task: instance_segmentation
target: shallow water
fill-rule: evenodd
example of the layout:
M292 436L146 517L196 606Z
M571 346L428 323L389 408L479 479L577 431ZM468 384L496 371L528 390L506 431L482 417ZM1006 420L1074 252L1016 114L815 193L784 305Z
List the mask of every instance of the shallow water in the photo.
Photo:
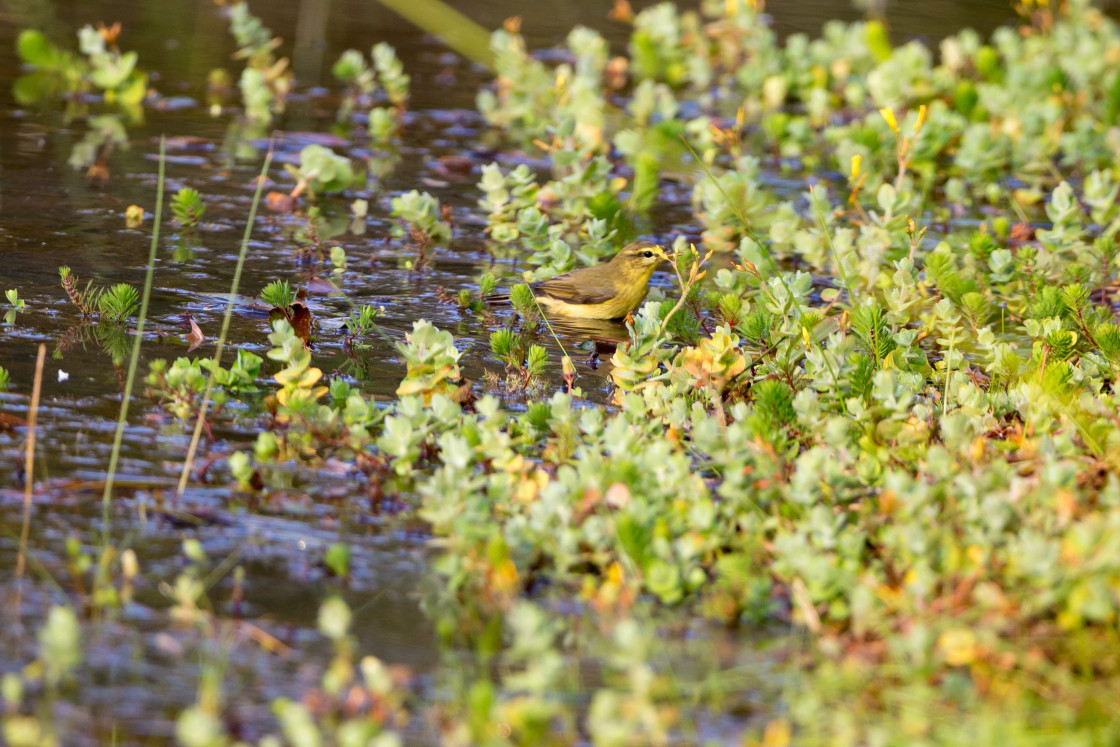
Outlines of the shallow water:
M68 264L83 282L143 284L153 217L138 229L125 229L123 213L131 203L153 209L159 137L168 136L167 195L186 185L201 191L207 206L204 229L190 240L164 220L140 373L151 359L187 355L183 312L197 320L208 340L192 356L212 354L265 142L256 142L258 158L233 160L225 144L232 113L211 117L204 102L206 74L228 62L234 45L213 3L75 2L0 4L0 287L17 289L30 308L0 330L0 364L11 372L11 391L0 396L0 412L25 419L38 342L48 346L36 463L29 582L19 587L12 579L22 512L22 428L0 428L0 596L8 602L0 630L0 670L16 669L32 656L31 638L51 602L80 599L85 591L69 567L66 538L79 538L86 553L94 553L103 528L99 501L124 375L91 336L59 286L57 267ZM297 696L315 682L331 650L314 629L318 605L328 590L341 590L355 613L359 650L413 668L422 691L445 665L415 592L424 577L428 552L423 525L385 511L362 480L344 468L294 472L291 487L252 504L239 502L221 479L193 484L177 505L170 500L189 437L187 428L138 397L126 431L110 530L114 543L136 549L142 571L134 598L118 620L87 625L88 678L72 685L63 719L93 744L115 735L119 743L160 742L172 733L174 715L197 698L198 656L208 642L189 630L167 633L167 600L158 587L183 570L182 539L199 539L213 566L225 560L245 567L244 599L235 605L231 574L219 579L212 595L220 613L247 619L292 650L286 655L269 654L240 631L230 659L226 696L246 738L258 737L269 721L267 700L278 695ZM293 161L303 145L331 129L337 102L330 88L330 66L342 50L387 40L395 46L413 83L397 168L373 189L324 202L324 213L346 220L349 201L360 196L371 200L365 235L336 236L350 259L341 284L349 303L383 306L382 327L399 340L418 318L429 319L474 353L465 358L464 374L474 381L501 367L487 357L488 326L439 299L441 288L452 296L489 268L507 279L517 277L516 260L489 255L477 210L479 168L491 160L513 164L520 156L493 152L473 97L489 76L376 4L310 1L252 6L285 41L299 79L287 112L277 123L275 189L288 190L293 183L279 164ZM67 161L86 131L83 120L66 123L60 111L17 108L10 89L19 66L12 47L20 28L42 28L59 44L73 49L76 28L99 21L122 21L121 48L137 50L162 98L128 134L128 146L111 153L107 182L93 185ZM262 356L269 348L267 322L248 312L255 293L280 278L300 286L330 267L300 262L292 235L299 221L262 210L257 219L229 339ZM554 45L578 22L599 28L620 52L627 29L605 19L606 3L586 1L537 6L504 0L455 4L487 29L516 13L525 16L522 28L533 48ZM416 255L390 233L389 199L412 188L430 191L453 208L456 226L451 248L439 250L423 273L409 268ZM985 32L1010 15L1005 1L982 3L903 3L890 17L896 38L935 38L969 24ZM322 326L314 361L326 372L355 373L337 328L348 301L313 292L309 303ZM816 32L826 17L855 18L847 1L772 3L778 32ZM361 361L363 390L390 400L404 370L391 346L375 339ZM353 547L353 576L346 585L327 575L322 552L338 540ZM697 232L670 203L643 231L660 239ZM608 366L580 365L579 384L592 402L605 399ZM591 357L585 329L556 328L577 362ZM249 428L220 431L215 456L255 435ZM469 156L470 173L443 170L441 156ZM361 143L339 142L353 157L370 155ZM755 658L747 648L727 658Z

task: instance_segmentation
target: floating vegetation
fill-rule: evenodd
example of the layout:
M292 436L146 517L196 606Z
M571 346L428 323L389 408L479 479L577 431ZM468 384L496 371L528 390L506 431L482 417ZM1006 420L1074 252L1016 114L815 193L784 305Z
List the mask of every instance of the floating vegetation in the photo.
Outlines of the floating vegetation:
M189 187L183 187L171 197L171 208L174 219L187 229L193 229L197 227L206 211L205 206L198 191Z

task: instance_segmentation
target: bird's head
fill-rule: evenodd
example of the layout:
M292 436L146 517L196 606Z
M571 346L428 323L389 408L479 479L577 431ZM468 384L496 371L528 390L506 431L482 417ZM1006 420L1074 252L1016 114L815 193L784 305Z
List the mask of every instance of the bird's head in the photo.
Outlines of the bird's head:
M622 275L628 279L638 281L647 281L657 267L667 259L663 249L656 243L645 240L639 240L626 245L613 259L611 263L617 265Z

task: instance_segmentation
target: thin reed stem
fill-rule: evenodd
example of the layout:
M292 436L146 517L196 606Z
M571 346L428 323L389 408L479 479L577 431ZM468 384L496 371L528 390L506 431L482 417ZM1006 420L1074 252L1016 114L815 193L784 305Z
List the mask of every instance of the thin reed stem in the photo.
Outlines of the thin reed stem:
M685 136L681 133L680 137L685 146L700 167L720 192L736 214L749 238L758 246L760 254L767 262L774 275L784 287L792 301L794 294L770 253L769 249L753 229L739 205L730 196L719 181L715 177Z
M33 474L37 416L40 400L46 345L41 343L38 348L33 387L29 408L28 421L28 431L25 460L25 484L22 523L16 569L17 583L22 577L25 566L25 556L29 535L30 516L34 479Z
M180 499L184 493L203 427L214 382L216 370L220 364L232 316L233 308L240 281L248 246L265 181L273 155L271 145L260 173L241 244L238 258L232 280L227 304L206 386L199 409L195 426L182 469L176 491L176 500Z
M159 239L165 182L165 138L161 135L160 144L156 202L148 263L138 316L138 320L124 387L102 499L102 523L104 543L107 547L110 528L110 503L116 470L118 465L130 400L134 383L146 321Z

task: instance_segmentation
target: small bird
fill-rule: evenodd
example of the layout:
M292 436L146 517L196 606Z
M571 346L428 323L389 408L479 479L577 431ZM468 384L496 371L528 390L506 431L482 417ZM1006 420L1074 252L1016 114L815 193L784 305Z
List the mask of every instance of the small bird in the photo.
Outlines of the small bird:
M532 285L532 289L540 305L547 311L575 318L601 320L612 320L625 318L637 309L647 294L650 277L659 264L666 260L665 252L655 242L639 240L627 245L609 262L568 272ZM508 300L508 295L490 297L495 301Z

